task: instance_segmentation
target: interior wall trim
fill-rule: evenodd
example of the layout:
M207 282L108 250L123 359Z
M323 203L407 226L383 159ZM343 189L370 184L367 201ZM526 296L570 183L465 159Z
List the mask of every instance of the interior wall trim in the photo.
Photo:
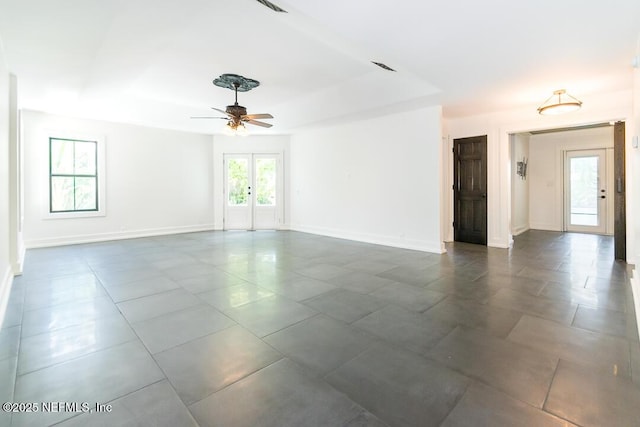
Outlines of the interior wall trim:
M83 235L55 237L56 238L43 239L25 240L25 245L28 249L76 244L91 243L116 240L176 234L207 231L212 231L215 229L214 224L203 224L199 225L159 228L153 229L134 230L118 232Z
M2 280L0 283L0 330L3 324L7 308L12 286L13 280L13 276L11 268L7 267L4 272L2 276Z
M20 249L17 259L12 265L12 271L14 276L18 276L22 274L26 252L26 247L22 243Z
M562 227L560 227L556 224L546 223L542 223L532 222L530 225L530 229L537 230L563 232Z
M291 225L290 230L331 237L368 243L433 253L440 254L447 252L446 251L442 242L433 242L411 239L398 238L390 236L369 234L370 233L361 233L331 228L317 227L313 227L301 225Z
M517 227L513 230L512 234L513 236L517 236L525 232L530 230L530 227L528 226L520 226L522 227Z

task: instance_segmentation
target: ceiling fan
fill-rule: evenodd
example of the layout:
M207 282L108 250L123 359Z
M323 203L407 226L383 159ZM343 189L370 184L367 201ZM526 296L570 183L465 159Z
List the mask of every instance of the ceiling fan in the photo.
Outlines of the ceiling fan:
M228 106L223 110L213 107L210 108L226 115L225 117L202 116L194 117L190 117L193 119L221 119L228 120L227 126L233 131L241 131L245 130L244 123L250 124L266 128L272 127L272 124L256 120L257 119L270 119L274 117L270 114L266 113L256 114L247 114L247 109L243 106L239 105L237 100L238 92L246 92L260 85L258 81L234 74L222 74L220 77L213 80L214 85L234 90L235 94L235 103Z

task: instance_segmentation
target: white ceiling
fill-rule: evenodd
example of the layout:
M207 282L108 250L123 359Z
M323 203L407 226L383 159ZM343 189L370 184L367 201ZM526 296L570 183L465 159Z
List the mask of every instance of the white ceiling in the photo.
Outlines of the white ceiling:
M632 87L632 59L639 54L640 1L537 0L529 2L508 0L407 0L379 1L329 0L274 0L290 13L276 13L253 0L0 0L0 37L9 69L18 76L20 101L23 108L77 116L213 134L222 130L224 121L188 119L192 116L212 115L211 106L222 108L233 102L233 92L213 85L212 80L224 73L235 73L261 81L261 86L238 97L251 113L272 112L274 127L267 133L288 133L305 126L379 115L423 106L442 105L446 116L454 117L519 107L534 110L556 89L565 88L579 99L598 93L628 90ZM382 62L397 70L394 74L370 64L371 60Z

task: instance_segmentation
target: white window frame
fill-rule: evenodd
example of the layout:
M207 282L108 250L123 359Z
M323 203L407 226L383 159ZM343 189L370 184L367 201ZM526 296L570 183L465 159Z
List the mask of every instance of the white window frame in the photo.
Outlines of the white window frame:
M65 131L47 130L43 138L44 146L46 154L44 157L46 161L44 168L45 186L45 195L43 219L66 219L81 218L102 217L106 216L105 193L106 166L105 157L105 140L104 136L98 135L82 134ZM97 145L97 172L98 210L90 211L58 212L50 212L51 201L50 186L50 139L58 139L88 141L95 141Z

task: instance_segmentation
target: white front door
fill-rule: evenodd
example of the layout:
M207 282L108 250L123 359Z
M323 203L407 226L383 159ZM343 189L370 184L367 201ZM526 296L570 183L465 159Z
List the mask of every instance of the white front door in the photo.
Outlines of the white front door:
M282 220L282 171L280 154L224 154L225 183L225 195L224 228L228 230L235 230L277 229Z
M604 234L612 233L611 217L610 213L613 199L613 193L609 194L611 186L611 178L607 172L608 158L613 156L608 155L606 148L595 150L586 150L566 151L565 222L567 231L586 232Z

